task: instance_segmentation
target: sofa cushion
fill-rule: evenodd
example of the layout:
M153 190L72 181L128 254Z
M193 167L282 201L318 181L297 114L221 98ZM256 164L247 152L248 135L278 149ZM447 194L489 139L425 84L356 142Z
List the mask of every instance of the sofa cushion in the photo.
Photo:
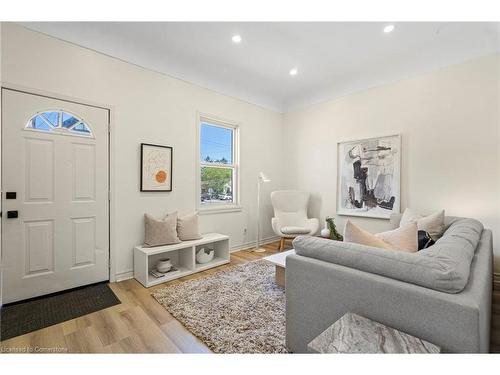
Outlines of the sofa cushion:
M298 235L303 234L307 234L311 231L308 228L295 226L283 226L285 227L281 227L281 231L283 234Z
M335 241L313 237L300 236L294 240L293 245L297 254L388 277L449 293L457 293L462 291L468 283L471 263L483 229L482 224L472 219L458 219L453 221L442 237L430 248L414 253L399 252L350 243Z

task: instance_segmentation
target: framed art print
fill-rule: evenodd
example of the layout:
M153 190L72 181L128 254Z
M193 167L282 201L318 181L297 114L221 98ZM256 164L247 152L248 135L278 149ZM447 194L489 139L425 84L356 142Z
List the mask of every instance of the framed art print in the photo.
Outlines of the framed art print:
M151 144L141 143L141 182L140 191L145 192L168 192L172 191L172 172L173 148L168 146L155 145Z
M338 143L337 194L337 214L342 215L389 219L391 214L400 212L401 140L400 134L391 136L379 137Z

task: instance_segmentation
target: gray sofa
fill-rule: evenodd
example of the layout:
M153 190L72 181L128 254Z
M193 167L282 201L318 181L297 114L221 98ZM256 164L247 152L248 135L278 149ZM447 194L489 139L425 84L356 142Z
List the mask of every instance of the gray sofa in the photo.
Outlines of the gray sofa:
M431 247L414 254L387 250L307 236L297 237L294 241L295 254L286 258L286 340L288 349L293 352L307 352L307 344L346 312L353 312L426 340L440 346L443 352L484 353L489 352L493 256L491 230L483 230L482 224L472 219L452 217L445 217L446 230L443 236ZM398 227L401 215L392 215L391 220L393 227Z

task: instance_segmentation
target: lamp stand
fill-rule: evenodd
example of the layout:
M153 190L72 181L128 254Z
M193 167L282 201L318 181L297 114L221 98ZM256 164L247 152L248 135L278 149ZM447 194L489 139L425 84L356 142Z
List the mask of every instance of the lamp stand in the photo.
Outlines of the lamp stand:
M256 246L254 250L252 251L261 253L266 251L266 249L260 247L260 195L261 183L260 179L258 179L257 194L257 233Z

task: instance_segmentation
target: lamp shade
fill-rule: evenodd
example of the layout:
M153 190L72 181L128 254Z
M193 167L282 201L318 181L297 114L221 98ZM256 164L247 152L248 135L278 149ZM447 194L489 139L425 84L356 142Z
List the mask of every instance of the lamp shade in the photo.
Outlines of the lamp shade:
M272 180L266 176L263 172L259 172L259 181L264 182L269 182Z

